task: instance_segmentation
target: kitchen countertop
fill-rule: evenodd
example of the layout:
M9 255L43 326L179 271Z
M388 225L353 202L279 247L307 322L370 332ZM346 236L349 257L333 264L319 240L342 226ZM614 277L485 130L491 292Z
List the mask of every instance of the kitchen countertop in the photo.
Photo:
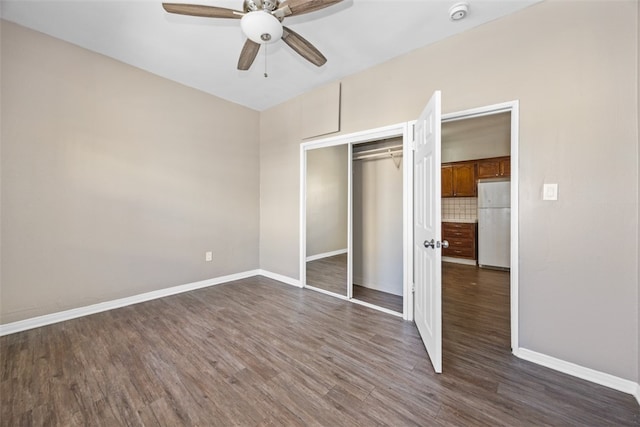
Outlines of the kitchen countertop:
M442 218L441 222L458 223L476 223L478 222L477 219L454 219Z

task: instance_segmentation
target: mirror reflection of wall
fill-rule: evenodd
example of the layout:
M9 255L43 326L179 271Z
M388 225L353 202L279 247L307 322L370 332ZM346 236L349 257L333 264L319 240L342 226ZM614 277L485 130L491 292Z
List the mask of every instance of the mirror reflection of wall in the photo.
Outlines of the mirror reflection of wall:
M347 296L348 195L348 145L344 145L307 150L306 191L307 195L306 208L306 248L307 264L306 281L308 285Z

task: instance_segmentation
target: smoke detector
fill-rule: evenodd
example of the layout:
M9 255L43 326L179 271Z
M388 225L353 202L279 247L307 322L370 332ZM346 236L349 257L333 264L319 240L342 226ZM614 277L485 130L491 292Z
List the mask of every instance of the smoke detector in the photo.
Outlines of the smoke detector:
M461 2L453 5L449 10L449 16L452 21L458 21L463 19L468 15L469 4L466 2Z

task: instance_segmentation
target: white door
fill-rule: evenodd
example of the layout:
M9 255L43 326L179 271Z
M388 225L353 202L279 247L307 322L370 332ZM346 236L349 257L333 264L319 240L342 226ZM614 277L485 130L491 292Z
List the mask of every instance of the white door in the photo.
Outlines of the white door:
M414 182L414 249L415 321L436 373L442 372L441 275L441 155L441 92L436 90L415 125Z

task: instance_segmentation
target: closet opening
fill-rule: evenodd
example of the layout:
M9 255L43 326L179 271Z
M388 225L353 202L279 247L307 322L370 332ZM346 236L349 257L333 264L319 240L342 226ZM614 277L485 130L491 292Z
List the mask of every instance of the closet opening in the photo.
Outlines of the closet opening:
M354 144L352 150L352 186L353 262L353 299L388 309L398 313L403 312L403 138L392 138L385 140Z
M406 154L411 152L409 132L412 128L408 122L394 125L302 143L300 149L300 281L302 287L353 302L409 320L413 320L413 298L411 287L413 266L412 249L413 244L412 225L413 202L411 156Z

